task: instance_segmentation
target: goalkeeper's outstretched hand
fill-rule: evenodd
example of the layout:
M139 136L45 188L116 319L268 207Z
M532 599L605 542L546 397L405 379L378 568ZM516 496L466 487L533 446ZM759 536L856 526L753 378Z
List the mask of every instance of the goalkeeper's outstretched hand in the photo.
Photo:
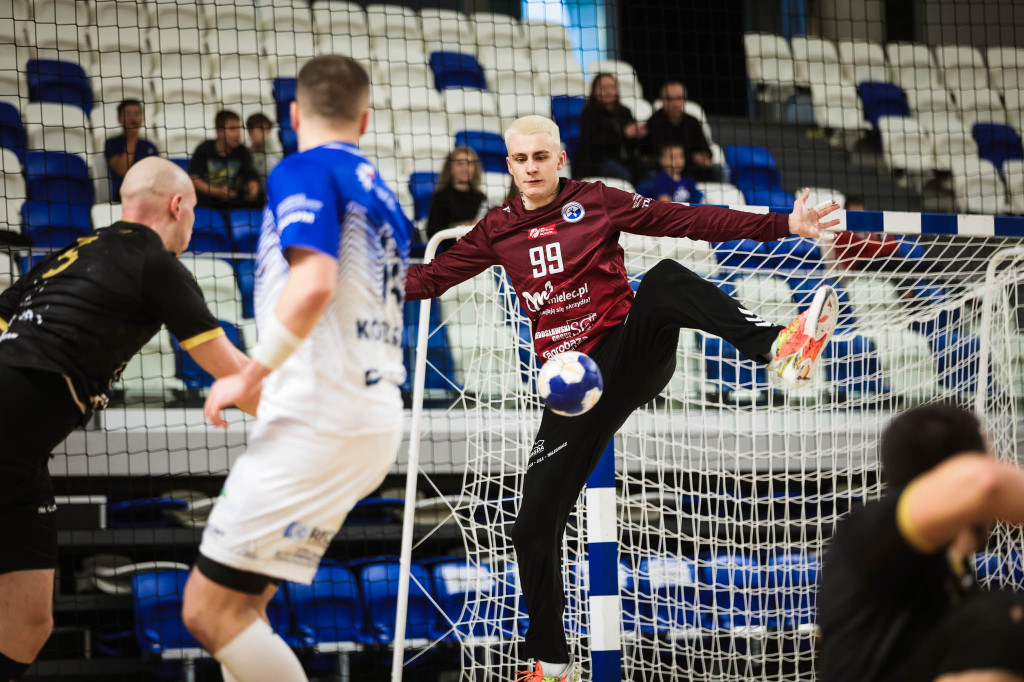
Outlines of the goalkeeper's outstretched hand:
M827 201L812 208L805 206L810 194L809 187L801 193L794 203L793 211L789 219L789 227L791 234L813 239L828 238L832 235L823 231L841 224L839 219L833 219L822 223L822 218L839 209L839 204L834 200Z

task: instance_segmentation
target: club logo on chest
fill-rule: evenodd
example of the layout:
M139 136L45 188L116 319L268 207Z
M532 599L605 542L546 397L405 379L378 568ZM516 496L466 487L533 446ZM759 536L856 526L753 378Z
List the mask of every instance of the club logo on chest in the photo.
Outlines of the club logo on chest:
M565 221L571 223L576 223L583 219L585 212L584 207L578 202L573 201L563 206L561 210L562 216Z

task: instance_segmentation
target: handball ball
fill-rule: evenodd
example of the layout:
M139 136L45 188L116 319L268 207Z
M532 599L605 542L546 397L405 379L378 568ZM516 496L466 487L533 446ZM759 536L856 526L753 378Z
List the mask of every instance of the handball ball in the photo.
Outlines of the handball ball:
M600 370L595 362L586 354L574 351L566 351L555 356L542 366L538 380L538 390L541 398L554 413L564 416L575 416L585 413L593 407L602 395L603 381Z

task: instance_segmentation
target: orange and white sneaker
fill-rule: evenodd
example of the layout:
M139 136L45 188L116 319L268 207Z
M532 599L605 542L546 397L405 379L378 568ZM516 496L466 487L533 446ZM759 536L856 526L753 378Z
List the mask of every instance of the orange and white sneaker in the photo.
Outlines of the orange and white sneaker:
M800 388L808 383L821 353L836 327L839 308L838 296L832 286L822 285L815 292L810 306L781 331L773 346L773 359L767 367L767 371L776 376L789 388Z
M559 676L544 676L541 663L538 660L534 665L533 670L518 671L517 682L579 682L580 676L580 667L574 662L570 662L563 673Z

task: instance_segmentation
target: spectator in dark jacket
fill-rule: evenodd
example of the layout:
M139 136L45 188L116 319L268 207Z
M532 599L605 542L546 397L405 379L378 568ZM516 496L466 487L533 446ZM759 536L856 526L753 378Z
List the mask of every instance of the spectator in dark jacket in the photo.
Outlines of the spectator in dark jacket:
M599 176L620 178L633 182L638 160L637 145L647 134L646 125L636 122L631 111L619 102L617 82L613 75L599 72L592 81L591 92L580 118L580 146L574 172L577 177Z
M656 152L671 144L682 145L687 154L686 164L689 174L699 181L723 181L722 167L713 164L710 147L699 120L685 112L687 93L685 86L679 81L671 81L664 84L661 89L662 108L653 114L647 124L649 146Z
M441 230L458 225L475 225L487 209L486 196L480 189L482 181L482 170L478 156L472 148L465 146L458 146L448 155L440 173L436 190L432 197L426 229L428 239ZM455 240L445 240L439 247L439 252L449 247Z

